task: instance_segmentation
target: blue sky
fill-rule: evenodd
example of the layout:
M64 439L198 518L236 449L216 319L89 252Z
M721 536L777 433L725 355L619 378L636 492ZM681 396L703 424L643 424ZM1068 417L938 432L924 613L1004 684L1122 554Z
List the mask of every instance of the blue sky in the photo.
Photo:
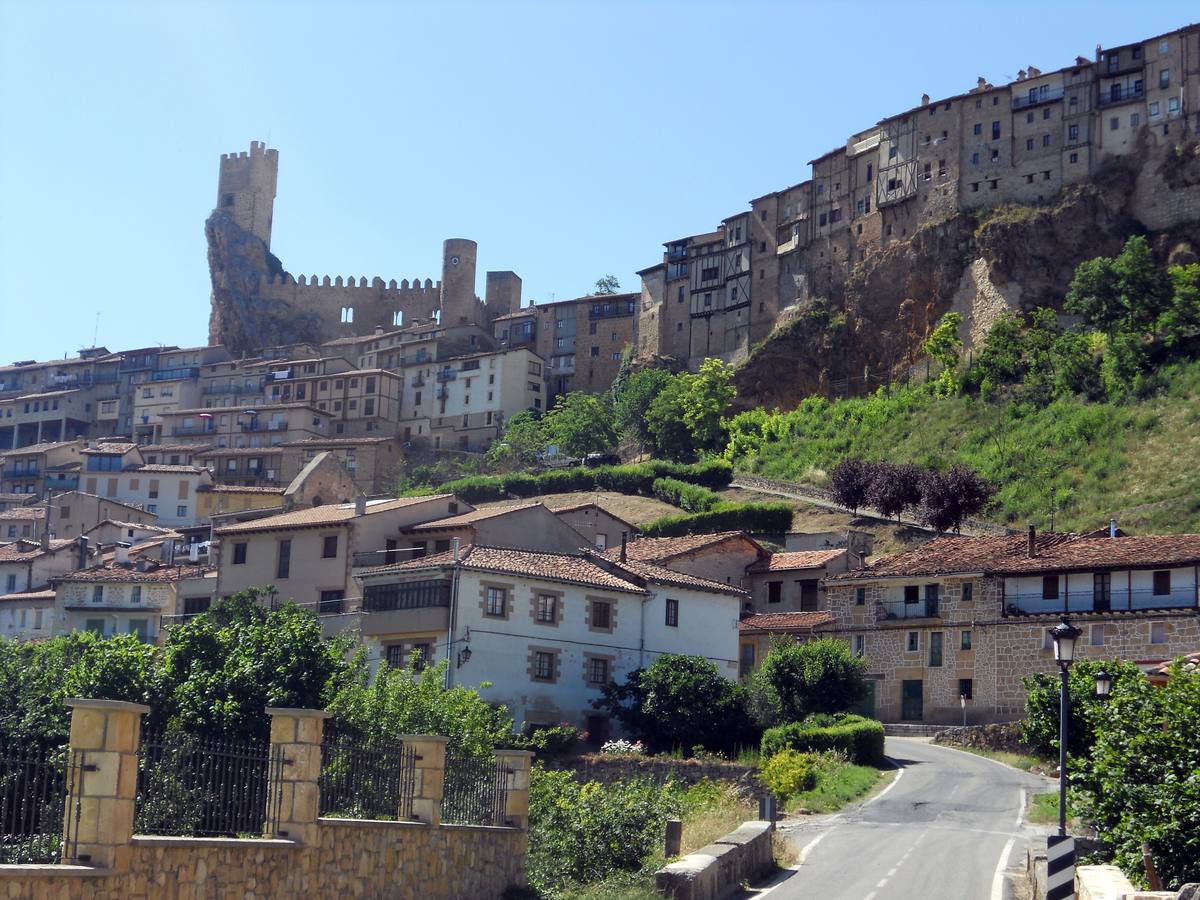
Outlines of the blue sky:
M808 161L884 115L971 88L979 74L998 84L1032 63L1047 71L1111 46L1172 29L1196 17L1194 3L929 3L611 2L399 3L349 2L64 2L0 0L0 361L53 358L91 344L99 311L98 342L111 348L206 342L210 294L202 223L214 204L219 155L264 139L281 154L272 248L292 273L438 279L442 239L467 236L479 242L480 292L486 269L512 269L523 277L525 302L579 296L609 272L632 290L636 270L658 261L662 241L711 228L750 199L807 178Z

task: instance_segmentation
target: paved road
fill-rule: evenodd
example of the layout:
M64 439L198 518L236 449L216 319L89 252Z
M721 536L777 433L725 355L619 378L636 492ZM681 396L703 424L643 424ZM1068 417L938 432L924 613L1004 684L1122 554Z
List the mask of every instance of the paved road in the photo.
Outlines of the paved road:
M785 832L802 857L797 872L764 893L774 900L821 897L836 900L879 900L886 898L918 898L922 900L1004 900L1012 896L1004 870L1022 865L1028 840L1046 829L1030 828L1023 819L1024 795L1052 790L1053 782L968 753L946 749L921 740L888 737L885 752L903 768L894 781L872 800L835 816L807 821Z

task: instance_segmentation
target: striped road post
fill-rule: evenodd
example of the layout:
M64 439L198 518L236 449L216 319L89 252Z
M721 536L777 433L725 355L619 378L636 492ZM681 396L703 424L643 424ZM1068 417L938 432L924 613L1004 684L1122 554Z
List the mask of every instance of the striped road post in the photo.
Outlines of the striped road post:
M1075 850L1073 837L1068 835L1052 835L1047 837L1047 877L1046 900L1072 900L1076 897L1074 888L1075 874Z

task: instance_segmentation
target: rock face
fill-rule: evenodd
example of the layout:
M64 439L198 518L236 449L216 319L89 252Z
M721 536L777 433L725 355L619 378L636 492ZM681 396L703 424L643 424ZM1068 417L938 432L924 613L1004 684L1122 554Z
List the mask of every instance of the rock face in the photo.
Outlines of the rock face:
M803 302L751 355L735 376L739 395L757 406L790 408L808 395L847 396L868 394L890 379L901 378L917 359L924 339L940 317L953 308L966 318L962 336L969 346L982 340L996 316L1007 309L1025 312L1044 306L1059 310L1077 264L1100 255L1116 255L1130 234L1149 234L1160 262L1173 264L1195 261L1200 243L1200 143L1194 142L1159 150L1144 146L1128 156L1114 160L1089 183L1071 186L1047 204L1035 206L1005 205L994 209L958 213L920 228L906 241L893 244L855 265L842 284L835 286L827 298Z
M210 317L210 342L221 344L236 356L252 353L263 347L318 341L321 333L319 318L311 313L298 313L284 301L267 297L262 289L272 278L286 274L278 258L271 254L263 240L238 225L228 213L217 208L205 223L209 265L212 283L212 311Z

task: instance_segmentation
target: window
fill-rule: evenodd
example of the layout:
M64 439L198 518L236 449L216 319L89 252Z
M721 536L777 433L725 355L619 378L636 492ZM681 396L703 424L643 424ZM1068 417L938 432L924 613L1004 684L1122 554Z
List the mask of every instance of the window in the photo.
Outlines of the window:
M400 644L395 645L386 646L386 662L389 667L396 668L403 668L404 664L404 647Z
M1104 646L1105 638L1105 626L1102 624L1092 624L1090 627L1089 640L1090 646L1096 647L1100 647Z
M1158 118L1161 114L1161 107L1159 101L1154 101L1149 104L1148 110L1150 119Z
M960 650L967 651L972 649L972 632L969 630L962 630L960 633Z
M1026 118L1026 123L1032 123L1034 120L1034 116L1032 112L1028 112Z
M139 585L135 585L131 587L131 592L130 601L133 606L141 603L142 595L142 587Z
M1050 134L1044 134L1042 140L1042 146L1047 147L1051 146L1052 138Z
M7 576L6 589L6 593L14 593L16 589L17 576L14 574L10 574Z
M929 667L941 667L943 663L943 632L933 632L930 634L929 653Z
M489 616L498 617L502 617L506 616L506 609L507 589L498 587L488 587L486 590L486 599L485 614Z
M1053 634L1051 629L1046 629L1043 633L1042 650L1045 651L1053 650L1054 644Z
M752 672L755 664L755 645L751 643L745 643L740 646L739 669L739 677L744 677Z
M678 627L679 619L679 602L675 599L668 598L666 601L665 620L665 625L669 627Z
M1055 575L1044 576L1042 580L1042 599L1049 600L1054 600L1059 598L1059 578Z
M612 626L611 623L611 602L593 600L591 603L591 625L592 629L610 630Z
M865 605L865 588L860 587L855 590L855 605Z
M1043 120L1049 120L1051 116L1051 111L1049 107L1043 109Z
M1026 139L1026 150L1031 152L1034 148L1034 142L1032 138Z
M966 679L959 679L959 697L968 700L973 699L973 680L968 678Z
M103 602L103 592L104 590L102 585L94 585L92 593L92 604L99 604Z
M91 632L102 637L104 633L104 620L100 619L87 619L85 623L85 631Z
M247 542L238 542L233 545L233 564L238 565L245 564L247 557Z
M919 600L919 586L915 585L906 585L904 588L904 602L907 604L916 604Z
M919 652L920 648L920 632L916 631L908 631L906 638L906 652Z
M1079 137L1079 130L1078 125L1070 125L1069 128L1069 141L1077 141Z
M1162 644L1166 643L1165 627L1165 623L1158 622L1150 623L1150 644Z
M323 538L322 554L322 558L329 559L336 558L338 549L338 535L328 535Z
M588 659L588 683L595 685L604 685L609 683L609 659L593 657Z
M853 639L853 651L855 656L860 657L865 655L865 635L855 635Z
M966 582L962 584L961 603L968 604L973 602L973 582Z
M1177 97L1172 97L1167 100L1168 106L1168 113L1173 115L1178 113L1180 106L1180 99Z
M595 358L599 357L599 353L600 349L598 346L592 346L590 349L591 353L591 357Z
M817 579L802 579L797 582L800 590L800 607L801 611L816 611L818 608L818 587L819 583Z
M1000 122L995 120L992 124L992 130L991 132L993 141L1000 139Z
M1078 153L1072 152L1069 157L1069 162L1073 164L1078 163Z
M1098 572L1093 575L1093 609L1100 611L1108 611L1111 607L1111 573L1105 572Z
M975 123L973 133L976 135L982 135L982 123Z
M207 597L184 598L184 614L188 616L200 614L208 610L211 605L211 598Z
M1109 124L1110 130L1114 131L1119 129L1119 117L1114 116L1110 117Z
M1170 70L1164 67L1159 74L1159 85L1160 89L1167 89L1170 85Z
M318 611L319 615L332 615L344 612L344 591L340 589L321 591L319 596Z
M1167 570L1153 572L1153 596L1166 596L1171 594L1171 572Z
M278 542L278 553L276 577L280 579L288 578L290 574L290 563L291 539L283 539Z
M536 619L539 623L552 624L556 624L557 620L557 611L558 597L554 595L542 594L537 596L536 607Z
M187 505L178 505L176 514L177 518L186 518L188 513L187 512Z
M550 681L554 680L555 656L554 652L542 651L535 652L534 667L534 672L533 676L535 680L544 681Z
M772 581L767 583L768 591L768 603L780 603L782 599L782 581Z
M999 161L1000 155L1000 151L997 149L993 149L991 152L991 161L995 162Z

